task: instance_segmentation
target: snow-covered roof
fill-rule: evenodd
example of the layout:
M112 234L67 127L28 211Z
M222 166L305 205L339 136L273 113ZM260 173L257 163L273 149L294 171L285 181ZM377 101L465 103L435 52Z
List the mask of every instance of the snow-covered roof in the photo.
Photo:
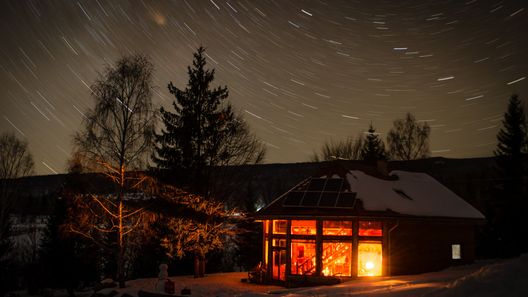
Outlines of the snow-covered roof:
M385 171L381 172L370 167L362 167L356 166L356 168L343 168L336 174L332 171L315 175L302 181L294 187L257 212L254 216L258 218L279 217L329 217L382 216L386 217L405 216L440 218L473 219L481 220L485 218L481 212L432 177L425 173L402 171L396 170L389 173Z
M389 175L398 177L393 180L387 180L374 177L358 170L351 170L346 175L346 179L350 186L350 190L357 193L355 198L361 200L363 204L363 208L368 211L383 211L390 210L402 214L420 216L464 218L484 219L483 214L457 195L427 174L423 173L400 171L392 171Z

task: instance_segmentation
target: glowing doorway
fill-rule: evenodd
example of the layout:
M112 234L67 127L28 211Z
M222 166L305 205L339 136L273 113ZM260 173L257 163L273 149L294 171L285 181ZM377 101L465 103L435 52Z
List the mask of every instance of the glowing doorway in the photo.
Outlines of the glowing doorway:
M358 246L358 276L382 276L382 244L373 242L360 242Z

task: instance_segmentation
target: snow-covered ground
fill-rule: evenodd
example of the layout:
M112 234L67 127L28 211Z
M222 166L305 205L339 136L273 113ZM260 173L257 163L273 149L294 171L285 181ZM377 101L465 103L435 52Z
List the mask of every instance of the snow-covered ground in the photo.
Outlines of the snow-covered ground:
M192 276L187 276L169 277L169 279L175 283L175 293L179 294L183 288L191 289L192 297L203 296L211 297L244 296L251 296L252 293L265 293L271 290L277 290L283 288L278 286L258 285L254 284L242 283L240 279L249 277L247 272L233 272L231 273L220 273L208 275L203 278L195 278ZM127 287L123 289L108 288L100 291L105 294L113 290L119 291L121 293L126 293L132 296L136 297L139 290L155 292L156 285L158 281L156 277L151 279L145 279L131 280L126 283Z
M248 277L246 272L223 273L208 275L204 278L194 278L190 276L169 277L175 284L176 294L180 293L183 288L191 289L192 296L217 297L237 296L242 297L268 297L273 296L296 297L306 296L317 297L342 296L393 297L415 296L434 297L481 297L504 296L513 297L528 296L528 253L518 258L506 260L479 262L471 265L450 268L442 271L416 275L388 277L362 278L345 282L332 286L321 286L317 287L288 289L277 286L270 286L242 283L240 279ZM108 288L100 292L106 294L113 290L120 291L116 297L126 293L132 296L136 297L139 290L155 292L157 278L129 280L125 289Z

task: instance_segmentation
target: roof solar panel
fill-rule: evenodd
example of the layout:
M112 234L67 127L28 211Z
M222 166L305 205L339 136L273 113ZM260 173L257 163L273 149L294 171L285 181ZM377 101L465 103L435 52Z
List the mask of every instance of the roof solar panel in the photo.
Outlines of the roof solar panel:
M293 191L289 193L288 194L283 201L283 205L286 206L299 206L299 205L302 200L304 193L304 192Z
M343 192L341 193L340 194L337 203L336 202L336 207L341 208L353 208L355 203L356 195L356 193L352 192Z
M301 206L306 207L317 206L317 205L319 201L319 197L321 196L321 192L317 191L318 192L310 192L306 191L305 194L301 203Z
M325 178L312 178L310 181L310 183L307 189L307 191L323 191L325 186L326 180Z
M327 179L326 184L324 190L325 192L330 191L340 191L342 183L343 183L343 179L339 178L329 178L331 179Z
M339 194L338 192L323 192L321 195L318 206L321 207L335 207L336 202Z

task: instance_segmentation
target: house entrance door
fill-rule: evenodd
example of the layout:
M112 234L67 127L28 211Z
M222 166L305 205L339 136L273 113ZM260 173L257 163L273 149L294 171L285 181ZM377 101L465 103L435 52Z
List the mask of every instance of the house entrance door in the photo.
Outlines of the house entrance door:
M273 280L284 281L285 281L286 265L286 249L281 247L273 247L272 252L272 267L273 271L272 276Z

